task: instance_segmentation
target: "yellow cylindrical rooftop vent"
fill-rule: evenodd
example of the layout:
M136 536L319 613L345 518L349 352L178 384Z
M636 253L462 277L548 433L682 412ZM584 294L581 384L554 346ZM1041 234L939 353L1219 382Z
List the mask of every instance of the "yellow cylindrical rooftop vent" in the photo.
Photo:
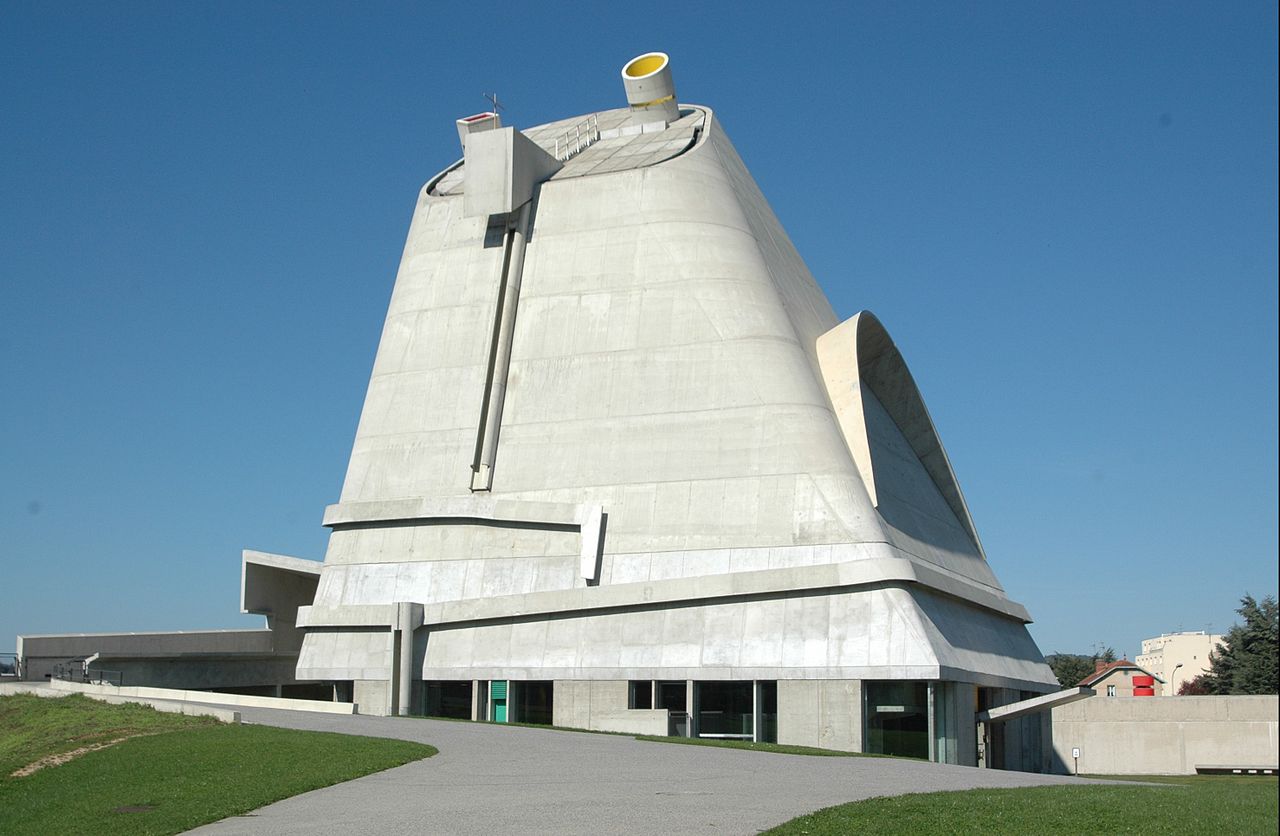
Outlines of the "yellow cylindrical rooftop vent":
M621 71L628 102L632 112L632 122L640 124L660 121L669 124L679 118L679 110L670 69L670 60L667 54L660 52L650 52L634 58L625 65Z

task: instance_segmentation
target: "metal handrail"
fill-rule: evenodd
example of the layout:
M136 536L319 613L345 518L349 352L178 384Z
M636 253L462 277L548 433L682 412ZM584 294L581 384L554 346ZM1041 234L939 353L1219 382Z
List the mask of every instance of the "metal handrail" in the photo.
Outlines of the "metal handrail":
M119 687L123 685L123 671L91 668L90 657L75 659L71 659L55 664L51 677L59 680L84 684L105 684Z
M556 138L554 155L557 160L565 162L601 138L597 115L593 114L571 127Z

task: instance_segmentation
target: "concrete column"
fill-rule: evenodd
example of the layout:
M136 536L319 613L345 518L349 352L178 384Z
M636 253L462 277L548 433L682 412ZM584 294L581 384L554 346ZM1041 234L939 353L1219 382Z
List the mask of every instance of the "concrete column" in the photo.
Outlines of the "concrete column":
M393 679L390 683L394 702L393 713L404 716L411 713L414 645L414 630L423 623L423 605L410 602L397 602L396 607L396 619L394 627L395 640L393 645L398 654L393 665Z

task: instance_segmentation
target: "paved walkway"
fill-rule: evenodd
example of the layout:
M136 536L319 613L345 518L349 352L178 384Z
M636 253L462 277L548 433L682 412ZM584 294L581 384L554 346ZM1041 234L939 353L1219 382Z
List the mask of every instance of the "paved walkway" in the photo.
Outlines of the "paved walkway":
M826 806L877 796L941 790L1075 783L1082 779L940 765L900 759L797 756L637 741L628 737L421 719L326 715L268 709L240 708L245 722L428 742L441 751L432 758L305 794L192 831L217 836L335 832L354 834L517 834L754 833Z

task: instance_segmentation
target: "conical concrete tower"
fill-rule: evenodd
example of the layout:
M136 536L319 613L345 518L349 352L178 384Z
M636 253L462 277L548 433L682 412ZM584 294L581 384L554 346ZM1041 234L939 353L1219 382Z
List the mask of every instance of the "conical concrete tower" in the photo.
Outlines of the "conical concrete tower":
M298 675L346 685L363 712L443 713L584 727L762 738L871 751L904 749L957 763L973 760L972 711L1055 685L1026 628L1027 612L1007 597L989 567L943 446L901 356L881 324L867 312L841 324L709 108L677 104L667 56L654 52L631 61L622 72L630 106L516 132L490 113L457 120L465 156L423 187L411 224L339 503L325 511L332 533L314 606L299 613L306 632Z

